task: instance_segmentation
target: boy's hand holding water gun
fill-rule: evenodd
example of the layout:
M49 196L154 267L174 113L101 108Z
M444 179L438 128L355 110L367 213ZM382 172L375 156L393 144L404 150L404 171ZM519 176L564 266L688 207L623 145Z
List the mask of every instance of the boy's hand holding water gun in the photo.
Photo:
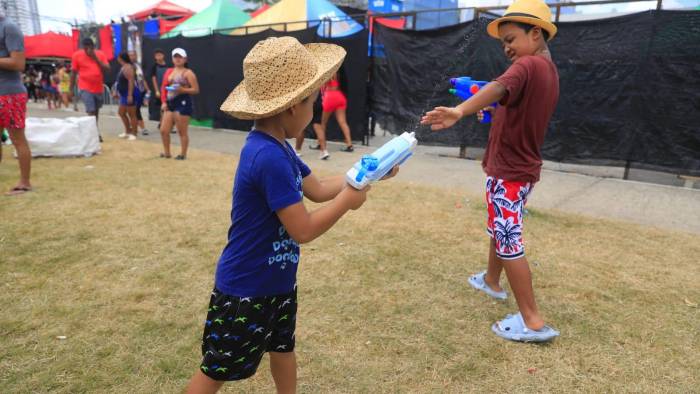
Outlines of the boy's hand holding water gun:
M417 144L414 132L406 132L394 138L388 142L371 154L363 156L346 174L346 182L356 189L361 190L368 186L372 182L389 178L395 175L400 165L412 156L414 150Z
M483 111L493 111L492 103L497 102L506 94L506 89L499 82L490 82L470 98L456 107L437 107L423 116L421 120L421 125L430 125L432 130L436 131L444 129L452 126L463 117L478 113L481 116L479 120L483 119Z

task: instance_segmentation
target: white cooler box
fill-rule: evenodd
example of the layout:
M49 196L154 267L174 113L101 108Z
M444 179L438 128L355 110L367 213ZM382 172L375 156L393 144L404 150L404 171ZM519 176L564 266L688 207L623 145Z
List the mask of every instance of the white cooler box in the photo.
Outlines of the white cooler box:
M90 156L97 154L101 150L95 117L90 116L83 117L53 118L26 118L25 132L33 157Z

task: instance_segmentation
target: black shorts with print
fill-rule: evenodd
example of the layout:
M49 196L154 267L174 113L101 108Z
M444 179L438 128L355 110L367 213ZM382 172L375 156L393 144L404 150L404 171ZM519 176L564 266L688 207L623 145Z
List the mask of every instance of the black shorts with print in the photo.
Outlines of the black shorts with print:
M245 379L254 375L265 352L293 352L295 344L295 326L297 306L296 289L288 294L260 297L241 297L225 295L215 288L212 293L205 325L202 344L203 359L200 368L204 374L215 380L226 381Z

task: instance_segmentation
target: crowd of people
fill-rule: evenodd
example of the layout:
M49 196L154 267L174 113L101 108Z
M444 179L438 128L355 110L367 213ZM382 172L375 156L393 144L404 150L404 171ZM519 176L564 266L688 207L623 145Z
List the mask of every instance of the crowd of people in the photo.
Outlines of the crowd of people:
M24 49L24 37L17 25L0 15L0 28L4 29L0 35L0 128L7 129L11 142L16 150L20 169L20 181L6 195L18 195L31 191L31 150L25 134L25 123L28 100L46 101L48 109L69 109L73 102L74 91L82 102L88 116L94 116L99 131L99 112L104 103L105 91L104 83L111 70L107 56L95 47L94 41L88 37L82 41L82 48L73 54L70 65L61 62L54 66L27 66ZM118 113L124 125L124 131L119 137L134 141L138 134L148 135L141 112L144 105L149 106L149 119L161 121L158 126L163 144L162 158L170 158L170 133L179 133L181 149L175 160L186 160L189 143L188 129L190 119L194 111L192 96L199 94L199 86L195 72L187 67L187 53L183 48L172 50L172 67L166 64L164 50L156 50L154 56L156 61L149 74L145 74L134 51L121 53L118 57L120 68L112 92L119 105ZM0 142L0 161L2 158L2 146ZM102 134L98 139L103 142Z
M179 134L181 153L175 156L175 160L186 160L189 143L189 121L194 111L192 96L199 94L199 86L195 72L187 66L187 52L182 48L177 48L171 52L171 66L166 61L166 52L158 48L153 52L154 62L148 73L144 72L135 51L122 52L117 58L119 70L111 90L112 97L119 106L118 113L125 129L117 137L129 140L136 140L139 134L144 136L150 134L144 123L142 107L147 107L150 120L159 121L158 128L161 135L163 146L162 158L171 158L170 134ZM35 102L46 101L48 109L77 110L76 97L84 104L86 113L99 121L99 112L104 103L104 84L111 67L106 55L96 48L93 39L87 38L82 41L82 48L74 53L69 64L60 60L57 64L45 65L29 65L22 74L22 80L29 99ZM345 145L341 152L354 152L351 133L346 117L347 99L343 91L347 89L342 68L321 89L321 94L314 107L314 119L312 127L317 137L317 143L309 146L310 150L320 150L319 158L324 161L330 158L326 142L326 129L329 121L334 115L342 131ZM303 135L296 139L296 154L301 155L304 139Z
M70 65L63 62L58 62L57 64L45 65L29 65L24 73L22 73L21 78L28 95L28 99L36 102L45 101L49 110L58 109L69 109L71 106L72 95L70 91Z

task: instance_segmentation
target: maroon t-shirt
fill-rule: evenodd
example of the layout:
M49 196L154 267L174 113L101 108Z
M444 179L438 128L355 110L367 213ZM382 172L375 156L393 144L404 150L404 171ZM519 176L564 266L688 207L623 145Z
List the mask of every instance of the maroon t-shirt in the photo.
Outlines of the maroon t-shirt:
M559 78L556 66L546 57L537 55L521 57L508 68L506 72L495 80L506 88L506 93L495 112L486 150L482 163L482 167L488 176L509 181L534 182L539 181L542 162L540 149L543 143L548 123L555 109L559 95Z

